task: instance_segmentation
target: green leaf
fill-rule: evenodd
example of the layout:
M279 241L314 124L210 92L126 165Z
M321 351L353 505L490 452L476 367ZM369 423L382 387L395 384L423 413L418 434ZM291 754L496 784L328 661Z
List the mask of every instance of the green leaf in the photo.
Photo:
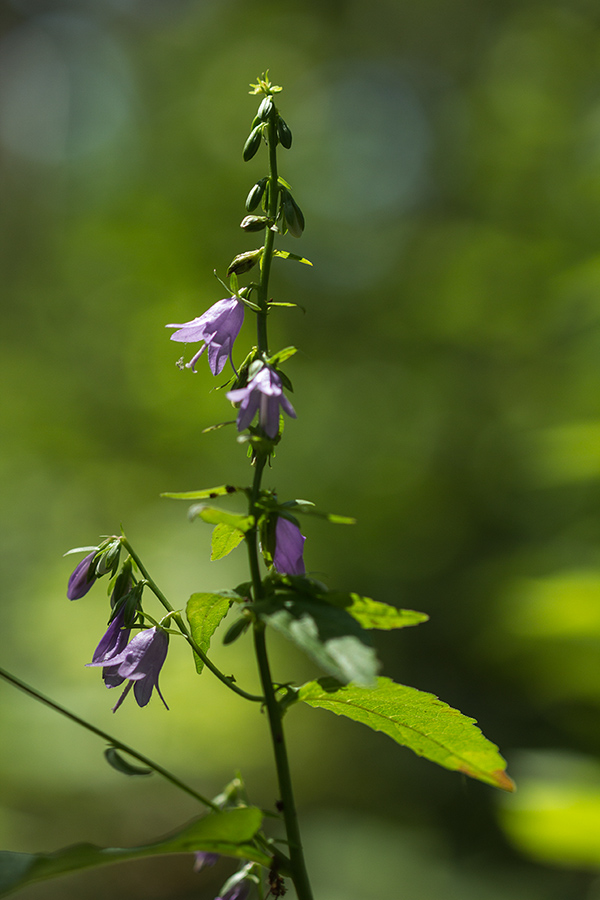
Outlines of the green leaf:
M244 538L244 532L233 526L223 523L219 523L215 527L212 533L211 546L211 561L215 561L223 558L238 546Z
M391 679L379 677L375 688L359 688L352 685L342 686L329 679L322 679L304 684L299 691L297 698L316 708L326 709L364 724L376 731L382 731L402 746L406 746L418 755L449 769L461 772L506 791L514 791L514 782L505 774L506 763L499 753L497 747L483 736L475 721L449 706L432 694L422 692L410 687L394 683Z
M136 766L131 763L120 754L115 747L109 747L104 752L105 757L110 766L121 773L130 776L146 776L152 774L152 769L144 767Z
M310 501L299 499L282 504L279 508L283 510L292 510L295 512L314 516L319 518L323 518L334 524L356 524L356 518L322 512L316 508L314 504Z
M235 598L231 596L233 592L224 592L222 593L195 593L191 595L186 607L186 612L192 635L195 641L205 653L209 650L211 639L218 626L227 614ZM205 664L198 655L194 654L196 668L199 675L202 671Z
M189 508L189 518L193 519L197 517L201 518L205 523L216 525L222 523L233 527L245 533L254 526L254 516L245 516L238 514L229 513L220 509L199 504Z
M273 256L278 257L285 259L290 259L311 266L313 266L312 262L306 258L295 254L288 251L278 250L273 251Z
M176 833L155 843L132 848L104 848L89 844L78 844L50 853L29 854L4 851L0 853L0 898L28 885L79 870L141 858L178 853L190 853L200 850L252 861L268 867L272 864L271 858L251 842L261 826L263 814L258 808L246 807L212 813L187 825Z
M368 637L355 620L344 610L303 595L279 594L274 598L254 605L253 609L264 622L291 640L325 671L341 682L353 681L363 685L370 685L374 683L379 664Z
M323 599L335 606L346 609L349 614L358 621L362 628L369 629L392 630L416 625L428 621L429 617L423 613L411 610L398 609L390 605L361 596L355 593L335 592L328 592L323 595Z
M188 500L213 499L217 497L231 494L244 489L230 485L222 485L217 487L185 492L165 492L160 494L161 497L176 499ZM221 426L212 426L213 429Z
M297 352L297 347L289 346L277 352L272 356L268 359L268 364L272 366L276 366L279 364L284 362L291 357Z

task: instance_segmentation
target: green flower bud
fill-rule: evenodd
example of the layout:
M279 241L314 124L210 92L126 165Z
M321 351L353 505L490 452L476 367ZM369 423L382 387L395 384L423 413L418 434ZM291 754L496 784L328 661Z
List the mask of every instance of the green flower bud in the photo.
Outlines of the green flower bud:
M284 148L290 149L292 142L292 133L285 121L279 116L277 124L277 134L279 141Z
M257 232L269 227L273 224L273 219L266 216L246 216L239 225L245 232Z
M293 236L298 238L301 236L305 226L305 222L303 214L301 210L294 200L291 194L287 191L284 192L282 202L282 208L284 223L289 233Z
M261 256L264 248L261 248L243 253L236 256L232 261L227 271L228 276L235 272L237 275L242 274L250 270L257 263Z
M109 572L114 573L118 566L121 548L121 543L119 539L104 542L100 547L95 559L95 571L96 577L100 577Z
M245 144L243 151L243 157L244 161L249 161L255 155L259 148L261 141L263 124L262 124L255 127L251 132Z
M259 180L252 188L249 193L245 203L245 207L248 212L252 212L259 204L265 191L265 187L268 179L266 177Z
M258 110L257 118L264 122L266 122L272 113L274 109L274 104L270 96L266 96L261 103Z

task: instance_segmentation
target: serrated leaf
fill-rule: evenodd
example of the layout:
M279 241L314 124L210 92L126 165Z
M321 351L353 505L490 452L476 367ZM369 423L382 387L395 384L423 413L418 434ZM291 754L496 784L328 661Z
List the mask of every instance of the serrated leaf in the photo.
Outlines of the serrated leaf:
M128 776L147 776L152 774L152 769L145 767L136 766L131 763L120 754L115 747L109 747L104 752L105 757L109 765L117 771Z
M251 842L260 828L263 816L262 811L254 807L246 807L212 813L187 825L179 831L154 843L132 848L104 848L89 844L78 844L50 853L29 854L4 851L0 853L0 897L5 896L28 885L79 870L146 857L198 851L211 852L246 860L251 860L269 868L273 860Z
M220 509L201 504L190 507L188 514L190 519L200 518L206 523L215 525L220 524L224 524L229 525L245 533L248 530L253 527L255 521L253 516L244 516L239 514L229 513Z
M358 684L369 685L374 683L379 664L368 636L353 618L346 611L306 596L289 594L278 594L275 598L254 605L254 610L262 620L294 643L325 671L341 682L353 681Z
M360 688L353 685L338 685L330 679L322 679L305 684L299 689L298 699L316 708L322 708L350 718L388 735L399 744L413 750L416 754L451 770L458 771L506 791L514 791L514 782L505 774L506 763L495 745L485 738L473 719L452 708L432 694L419 691L414 688L394 683L390 678L379 677L375 688Z
M273 251L273 256L278 257L285 259L290 259L311 266L313 266L312 262L308 259L288 251L278 250Z
M211 544L211 561L216 561L225 557L243 541L244 537L244 533L237 528L224 523L219 523L215 527L212 533Z
M367 597L363 597L355 593L335 592L328 592L322 596L326 602L345 609L363 628L368 629L390 630L413 626L429 620L426 614L416 611L396 608L388 604L377 601Z
M160 494L161 497L186 500L212 499L221 496L232 494L243 489L230 485L221 485L217 487L184 492L165 492ZM216 428L221 426L210 426Z
M211 638L219 625L227 614L234 600L229 591L221 593L195 593L191 595L186 607L186 613L193 639L205 653L209 650ZM194 654L195 663L198 674L203 671L204 663L198 655Z

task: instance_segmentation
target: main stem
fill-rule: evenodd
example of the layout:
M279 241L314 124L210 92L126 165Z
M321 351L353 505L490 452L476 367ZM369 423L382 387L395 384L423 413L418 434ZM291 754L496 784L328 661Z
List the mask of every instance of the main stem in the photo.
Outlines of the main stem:
M291 865L291 875L299 900L314 900L304 857L283 726L281 709L274 689L266 646L264 622L256 621L254 627L254 644L271 734L280 795L281 810L285 825ZM267 229L265 239L257 301L262 310L257 313L257 337L259 351L268 357L267 317L268 309L268 286L275 234L271 229ZM275 118L271 116L268 127L270 205L267 214L275 220L277 210L278 186ZM263 598L263 587L260 572L256 526L246 536L255 602ZM249 511L257 522L260 512L256 505L260 495L262 476L267 460L266 455L260 454L255 458L255 471Z

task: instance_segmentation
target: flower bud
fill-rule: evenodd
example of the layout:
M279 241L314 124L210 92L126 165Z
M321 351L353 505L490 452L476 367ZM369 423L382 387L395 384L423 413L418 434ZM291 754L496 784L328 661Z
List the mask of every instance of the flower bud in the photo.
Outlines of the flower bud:
M251 132L244 146L243 153L243 157L244 161L248 161L254 157L260 146L263 125L262 124L255 127Z
M282 203L282 207L284 222L288 232L293 236L298 238L301 236L305 226L305 222L303 214L301 210L294 200L291 194L287 191L284 192Z
M236 256L228 267L227 274L229 276L233 273L242 274L250 270L257 263L261 256L264 248L261 248L243 253Z
M262 101L259 107L258 111L257 116L262 122L266 122L272 113L274 109L274 104L271 96L266 96Z
M267 178L262 178L251 189L246 200L245 207L248 212L252 212L259 204L263 196L265 190L265 186L267 182Z
M284 148L290 149L292 142L292 134L286 122L279 116L277 124L277 134L279 141Z
M118 566L121 548L121 542L117 539L99 548L95 558L95 569L96 577L100 577L110 572L114 574Z
M240 227L247 232L255 232L263 230L267 227L269 227L274 223L272 218L265 216L250 216L245 217L240 224Z

